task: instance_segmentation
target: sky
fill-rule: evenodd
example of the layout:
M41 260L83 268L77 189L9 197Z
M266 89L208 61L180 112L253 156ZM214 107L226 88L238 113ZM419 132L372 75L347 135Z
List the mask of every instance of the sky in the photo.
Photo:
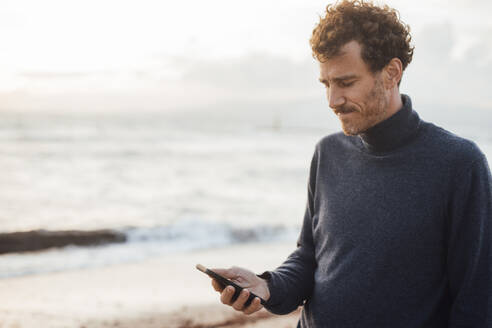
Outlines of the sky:
M285 0L281 1L191 0L178 1L156 0L1 0L0 5L0 111L41 111L45 110L76 111L129 111L136 110L165 111L193 109L210 110L223 104L266 104L317 103L325 107L323 88L318 81L318 66L312 57L308 40L314 27L328 2L315 0ZM403 21L411 26L415 52L414 59L404 74L400 91L410 94L413 100L422 106L448 106L473 108L492 112L492 94L490 90L492 71L492 23L487 15L492 11L492 2L485 0L418 0L412 1L393 0L385 2L399 11Z

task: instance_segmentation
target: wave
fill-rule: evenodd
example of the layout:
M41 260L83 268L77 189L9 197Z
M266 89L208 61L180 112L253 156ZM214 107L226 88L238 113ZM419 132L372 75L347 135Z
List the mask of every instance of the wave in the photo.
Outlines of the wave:
M252 242L279 241L292 236L292 233L298 229L289 228L279 225L264 225L252 227L240 227L234 226L228 223L216 222L210 222L191 220L181 220L171 225L158 227L132 228L123 229L129 243L156 243L166 246L166 250L188 250L213 247L234 244Z
M19 252L0 255L0 278L10 277L104 266L116 264L136 262L168 254L221 247L237 244L259 242L265 243L287 241L295 241L300 229L293 227L265 225L250 227L240 227L225 223L196 220L181 220L167 226L145 227L130 227L116 230L79 231L77 233L62 231L56 232L38 231L30 235L38 237L42 235L68 237L83 234L93 237L93 243L78 244L74 241L62 247L45 248L32 252ZM107 232L111 236L118 236L117 240L110 242L106 239L96 237L101 235L101 231Z

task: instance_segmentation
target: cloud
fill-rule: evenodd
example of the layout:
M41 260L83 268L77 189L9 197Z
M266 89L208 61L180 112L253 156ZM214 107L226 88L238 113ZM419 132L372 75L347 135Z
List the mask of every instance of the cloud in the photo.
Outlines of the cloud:
M30 79L77 79L89 77L100 76L109 76L117 74L112 71L91 71L75 72L77 71L71 72L61 72L39 71L29 71L25 72L22 72L17 75L20 77Z
M311 57L298 61L282 56L260 53L253 53L242 56L216 59L211 58L207 59L195 57L165 57L159 66L144 66L128 72L121 72L105 70L97 71L68 71L64 72L32 70L22 72L16 75L23 92L18 103L25 103L33 97L44 100L38 102L39 106L49 104L49 98L58 107L62 105L59 99L70 100L66 107L73 107L71 103L77 103L77 107L82 107L81 103L87 103L87 97L103 98L104 93L108 94L105 104L111 98L111 108L128 108L128 98L141 99L142 108L204 108L208 110L223 103L257 102L274 103L281 103L306 99L321 99L322 89L318 81L318 71L317 64ZM118 102L117 95L122 95ZM150 97L154 102L147 102ZM31 105L36 101L29 101ZM67 98L68 93L71 97Z
M148 65L126 72L101 71L83 72L76 71L61 73L45 71L25 71L21 77L34 83L25 85L23 94L10 94L8 104L12 108L95 110L188 110L201 111L205 113L243 111L253 108L263 112L295 111L299 109L313 108L326 111L327 105L324 95L324 90L318 80L318 66L308 53L303 60L294 60L286 56L255 52L241 56L214 58L176 56L163 58L155 65ZM401 88L402 92L410 94L419 107L432 108L438 107L449 108L492 109L492 96L488 90L492 73L492 42L485 42L489 35L484 31L478 38L485 41L470 44L460 57L452 56L458 44L457 30L450 22L426 26L414 36L415 52L414 60L405 72ZM2 102L2 109L7 106Z
M285 57L255 53L236 58L213 60L199 60L188 64L181 78L181 82L186 85L202 86L209 89L222 90L222 93L233 95L238 98L252 100L278 97L280 99L305 98L313 95L313 90L319 91L317 65L314 60L294 61Z
M490 76L492 76L491 43L481 41L473 44L460 56L453 56L453 51L457 45L457 35L451 24L445 23L443 24L426 26L415 38L415 51L414 60L409 66L404 76L402 87L406 88L428 106L443 106L475 109L479 108L492 110L492 95L490 91Z
M492 6L490 1L488 0L447 0L446 2L445 0L445 5L454 5L460 8L470 8L474 10L484 9L487 8L491 8Z
M437 61L448 60L455 44L455 39L451 24L447 23L435 25L427 25L417 36L418 42L416 45L416 60L421 55L425 61Z
M36 82L18 92L0 95L0 110L30 111L34 110L55 111L160 111L176 113L184 121L208 120L223 121L227 124L242 124L248 122L261 126L279 122L284 126L324 126L331 114L324 98L324 90L318 79L318 65L310 56L303 61L296 61L280 56L256 53L238 57L217 59L175 58L165 58L165 64L159 69L139 70L127 75L128 80L122 82L119 75L95 78L93 83L78 72L62 74L47 72L25 72L23 76ZM173 71L181 73L170 76L164 72L171 61Z

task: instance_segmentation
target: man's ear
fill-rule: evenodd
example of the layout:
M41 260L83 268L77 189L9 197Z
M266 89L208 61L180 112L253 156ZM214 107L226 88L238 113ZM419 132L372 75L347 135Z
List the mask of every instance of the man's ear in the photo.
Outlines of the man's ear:
M401 79L403 70L402 69L403 65L400 59L395 57L395 58L391 59L390 61L383 69L384 85L386 89L391 89L395 87L396 86L397 87Z

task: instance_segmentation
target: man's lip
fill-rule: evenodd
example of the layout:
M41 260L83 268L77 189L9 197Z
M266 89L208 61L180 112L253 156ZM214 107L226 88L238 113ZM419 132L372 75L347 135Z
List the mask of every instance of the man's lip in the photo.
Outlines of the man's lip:
M340 115L349 114L357 111L354 110L351 110L347 111L335 111L335 114L338 115Z

